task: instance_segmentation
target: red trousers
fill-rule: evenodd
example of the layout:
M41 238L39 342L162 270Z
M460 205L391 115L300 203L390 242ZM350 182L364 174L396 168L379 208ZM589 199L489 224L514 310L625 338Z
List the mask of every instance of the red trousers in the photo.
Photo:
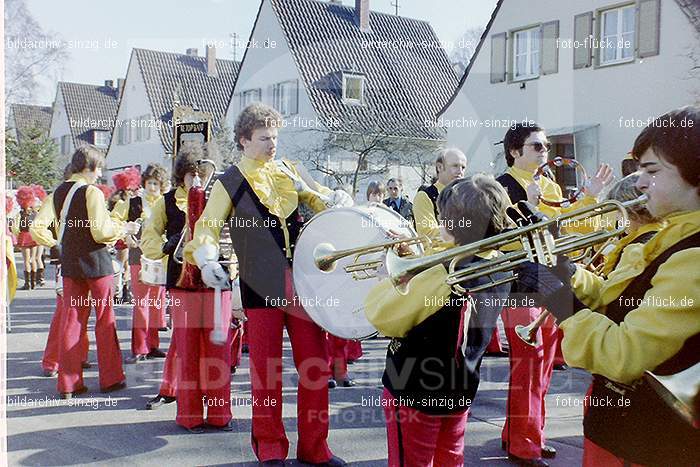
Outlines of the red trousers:
M348 375L347 368L347 360L346 353L349 340L340 338L326 332L327 339L326 340L328 356L329 356L329 367L333 378L339 381L346 379Z
M388 467L462 467L464 463L464 440L468 411L447 415L429 415L412 408L399 405L397 400L385 388L382 397L384 401L383 405L387 428L388 454Z
M562 365L566 364L562 351L561 347L561 343L563 339L563 331L560 329L558 329L557 336L557 341L556 345L554 361L554 365Z
M603 448L597 445L588 439L584 437L584 448L582 464L583 467L643 467L643 465L629 462L617 456Z
M56 295L56 309L52 318L42 361L42 368L47 371L57 371L59 366L61 339L62 320L64 319L65 311L64 300L62 295ZM82 338L79 344L84 356L82 361L88 361L88 355L89 343L87 335L87 328L85 328Z
M240 363L242 356L243 332L243 328L242 323L239 328L231 329L229 334L231 353L231 367L238 367Z
M177 370L178 362L176 333L173 333L164 364L163 368L162 379L159 391L159 395L170 397L176 397L177 383Z
M165 308L165 288L161 286L153 286L142 283L139 279L140 265L130 265L131 285L134 300L131 342L131 350L133 355L144 355L159 347L159 340L158 329L161 325L161 314Z
M346 361L355 361L359 359L363 354L362 345L361 341L349 340L348 339L348 343L346 347Z
M543 309L534 307L524 307L520 308L505 308L501 314L510 348L510 372L506 419L502 434L502 440L508 444L508 452L523 459L535 459L541 457L541 450L544 445L545 399L551 380L557 336L557 329L552 318L548 318L537 332L538 345L533 347L524 343L516 334L514 329L516 325L526 325L538 317Z
M58 380L58 392L73 392L83 387L82 364L85 357L84 336L92 304L96 313L95 332L99 373L99 384L102 390L125 380L122 364L122 359L117 336L112 300L112 275L91 279L80 279L64 277L63 282L65 313L62 325Z
M496 327L493 332L489 343L486 349L486 353L492 353L503 352L499 337L498 328Z
M176 373L177 409L176 423L188 429L205 423L203 411L205 403L207 407L207 418L206 423L212 426L224 426L231 420L230 397L230 351L226 341L220 345L211 342L210 336L214 323L214 291L210 289L192 292L172 289L174 331L177 348L176 361L178 369ZM224 332L228 331L230 321L231 299L231 291L224 291L221 296L221 325Z
M282 420L282 354L283 330L286 325L292 348L294 363L299 376L297 394L297 419L298 431L297 458L312 463L320 463L328 461L333 456L327 444L329 420L328 397L328 383L329 373L324 333L310 318L294 298L291 270L287 270L286 282L286 306L279 308L255 308L246 310L248 318L247 325L250 357L252 392L252 447L257 457L261 462L274 459L283 459L287 457L289 445Z

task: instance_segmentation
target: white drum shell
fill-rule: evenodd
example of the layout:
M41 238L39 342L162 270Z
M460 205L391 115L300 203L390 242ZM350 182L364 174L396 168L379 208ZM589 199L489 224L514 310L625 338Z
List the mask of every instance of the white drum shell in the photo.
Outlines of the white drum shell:
M360 280L354 279L352 274L344 271L345 267L355 262L355 257L351 256L338 260L334 268L327 272L319 270L314 262L314 250L319 243L331 243L336 250L342 250L383 243L393 239L390 231L403 237L412 237L416 235L411 223L386 206L373 203L367 206L334 208L323 211L312 218L304 227L297 241L294 254L293 273L295 287L299 302L310 316L321 328L338 337L357 340L374 336L377 332L365 317L364 301L371 289L388 276L384 263L376 273L376 277ZM384 261L385 251L362 256L358 261L379 260ZM414 254L422 254L422 248L418 245L411 245Z

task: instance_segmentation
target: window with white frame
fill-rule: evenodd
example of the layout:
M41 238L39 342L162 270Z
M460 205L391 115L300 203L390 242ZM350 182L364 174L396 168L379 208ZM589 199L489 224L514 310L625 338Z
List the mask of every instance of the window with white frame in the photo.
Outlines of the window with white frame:
M513 32L513 81L535 78L539 76L540 72L540 27L536 27L515 32Z
M242 110L249 105L255 102L261 102L261 89L257 88L259 89L254 89L242 92L241 95L241 110Z
M635 20L635 5L631 4L623 7L607 10L600 13L601 20L600 35L600 65L606 65L634 60Z
M297 80L292 80L279 83L273 86L273 105L283 116L292 115L298 113L297 107L298 99L298 89Z
M342 97L344 102L352 104L364 104L365 77L363 75L343 73L343 82Z
M106 148L109 146L110 138L110 132L102 130L93 130L93 144L98 147L102 148Z

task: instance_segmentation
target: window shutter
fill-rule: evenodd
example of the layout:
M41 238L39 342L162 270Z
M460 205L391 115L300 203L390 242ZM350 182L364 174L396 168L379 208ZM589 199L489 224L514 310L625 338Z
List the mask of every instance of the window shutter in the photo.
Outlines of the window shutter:
M638 14L637 21L637 54L639 58L643 58L658 55L660 47L659 41L660 35L660 0L637 0L637 10Z
M491 36L491 74L490 83L500 83L506 81L506 69L507 47L506 40L507 42L507 34L505 33L495 34Z
M299 87L299 81L295 79L292 83L291 87L290 106L290 115L294 115L298 113L298 109Z
M574 69L578 69L590 67L592 63L592 50L591 46L593 29L593 12L588 12L574 16L574 50L573 65Z
M558 73L558 53L557 40L559 37L559 21L557 20L545 23L541 26L541 33L542 41L540 57L541 59L541 74L544 75Z
M263 100L266 104L271 106L279 111L279 105L277 97L275 94L276 87L273 83L273 85L268 85L265 90L266 95Z

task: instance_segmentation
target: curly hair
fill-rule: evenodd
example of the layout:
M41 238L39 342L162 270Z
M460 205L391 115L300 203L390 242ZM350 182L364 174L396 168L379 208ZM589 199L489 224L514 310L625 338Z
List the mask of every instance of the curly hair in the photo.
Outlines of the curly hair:
M160 184L161 188L165 183L167 179L167 172L165 168L159 164L153 164L148 165L141 175L141 185L145 188L146 182L150 179L154 179Z
M195 173L200 174L200 169L198 161L205 158L205 152L203 146L196 144L187 144L178 153L175 162L173 172L173 183L175 187L184 186L185 177L189 173Z
M281 114L271 107L258 102L250 105L243 109L236 122L234 129L235 142L238 150L243 151L243 147L240 142L240 138L244 138L250 140L254 131L260 128L282 128L282 118Z

